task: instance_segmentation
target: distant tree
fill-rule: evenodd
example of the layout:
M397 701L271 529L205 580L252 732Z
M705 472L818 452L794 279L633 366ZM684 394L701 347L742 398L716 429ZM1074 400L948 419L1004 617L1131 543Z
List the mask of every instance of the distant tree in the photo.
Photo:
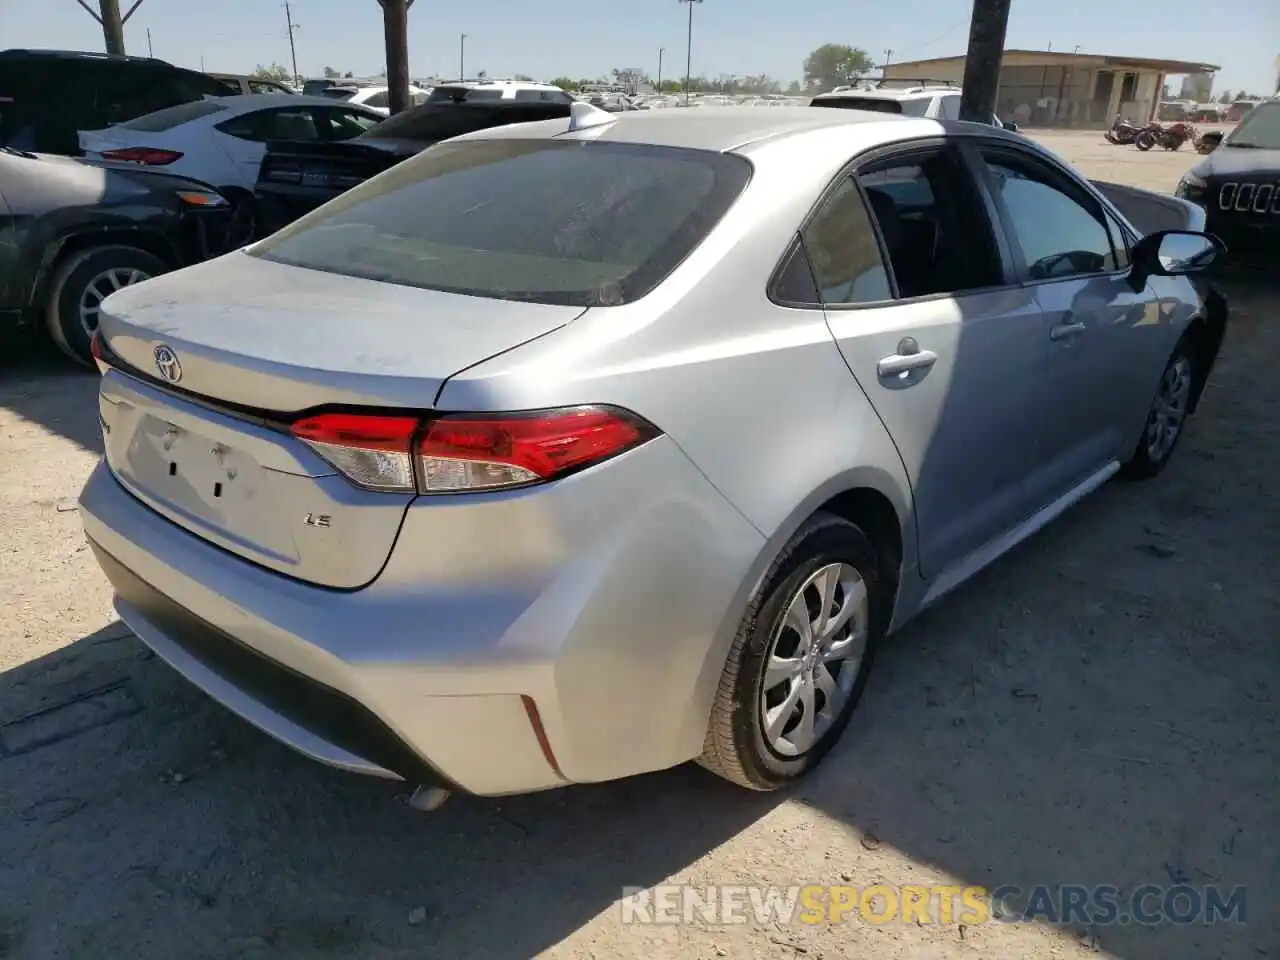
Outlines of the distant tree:
M348 71L343 74L343 78L353 78L354 76L353 72L349 71Z
M793 80L788 85L786 89L786 93L791 96L802 94L802 89L800 84L798 81Z
M1217 99L1219 103L1226 104L1233 102L1234 97L1232 91L1229 89L1225 89Z
M533 77L521 73L517 73L513 76L515 80L525 82L533 82Z
M870 71L875 65L866 50L840 44L826 44L811 52L804 62L803 68L805 81L807 86L829 89L839 85L849 83L859 75Z
M259 64L250 76L273 80L279 82L291 82L293 78L291 71L286 67L278 63L273 62L270 66L266 66Z
M579 82L565 76L554 78L551 82L552 85L567 91L576 91L579 87Z
M341 76L340 71L328 66L323 67L323 76L326 78L337 78Z

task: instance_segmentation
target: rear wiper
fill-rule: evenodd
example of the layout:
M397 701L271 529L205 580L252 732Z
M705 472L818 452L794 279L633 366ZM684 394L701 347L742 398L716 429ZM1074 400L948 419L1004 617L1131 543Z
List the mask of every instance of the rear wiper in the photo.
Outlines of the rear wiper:
M29 159L38 159L38 156L34 153L26 151L7 145L2 145L0 150L8 154Z

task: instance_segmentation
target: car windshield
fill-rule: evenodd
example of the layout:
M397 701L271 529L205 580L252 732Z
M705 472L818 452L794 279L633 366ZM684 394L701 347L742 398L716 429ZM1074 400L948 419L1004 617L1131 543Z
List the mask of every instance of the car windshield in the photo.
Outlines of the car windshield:
M1272 150L1280 150L1280 101L1273 101L1254 108L1231 134L1226 138L1225 143L1231 147L1242 148L1254 148Z
M159 110L117 125L121 129L145 132L156 132L165 131L190 121L226 110L226 106L214 100L199 100Z
M703 240L747 184L752 169L744 157L716 152L615 143L504 139L443 143L346 193L254 246L250 255L310 269L468 295L585 307L624 304L647 294Z
M849 96L815 98L811 105L821 107L863 110L919 117L925 116L929 103L928 99L901 100L886 98Z

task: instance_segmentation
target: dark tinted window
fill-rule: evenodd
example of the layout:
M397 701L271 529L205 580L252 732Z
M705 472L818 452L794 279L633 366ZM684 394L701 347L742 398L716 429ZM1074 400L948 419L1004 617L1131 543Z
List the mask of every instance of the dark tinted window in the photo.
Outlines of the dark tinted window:
M553 90L543 89L518 89L515 94L515 100L525 102L571 103L574 99L563 91L557 89Z
M319 95L328 98L338 100L348 100L358 92L358 88L342 86L331 86L319 91Z
M1271 150L1280 150L1280 102L1267 102L1257 106L1247 113L1241 123L1223 142L1234 148L1251 148Z
M311 108L299 107L257 111L231 119L216 126L221 132L241 139L260 142L271 140L311 141L319 138L319 133Z
M140 117L120 125L122 129L147 132L155 132L164 131L198 118L225 111L227 107L215 100L199 100L160 110Z
M497 87L483 88L474 88L459 86L438 86L433 88L428 98L428 102L461 101L495 100L502 99L503 93L502 89Z
M250 255L329 272L486 297L584 306L625 304L651 291L706 236L748 182L751 167L743 158L725 153L598 142L500 139L439 145L343 195L259 243Z
M797 240L776 276L770 295L781 304L815 305L821 302L807 255L802 244Z
M364 101L365 105L371 108L388 108L390 100L388 91L382 91L373 95Z
M334 107L314 107L312 111L320 125L320 133L323 140L343 140L350 139L370 130L380 122L380 118L359 111Z
M867 303L892 299L892 293L875 232L862 198L852 180L846 179L803 232L804 246L808 253L822 302L829 304Z
M1100 206L1086 206L1087 198L1072 195L1075 191L1058 183L1056 175L1030 160L984 151L995 191L1006 209L1016 241L1021 250L1030 278L1036 280L1106 272L1118 269L1108 230L1103 221Z
M370 130L368 136L373 138L402 139L432 143L478 130L509 124L569 117L569 104L475 104L469 103L457 104L447 103L428 103L392 117Z
M852 109L920 117L925 116L930 102L929 98L920 98L909 100L901 100L873 97L843 96L836 97L823 97L814 99L810 105L818 107Z
M858 175L879 230L901 298L951 293L997 285L1001 279L1001 269L987 218L971 180L949 150L938 150L880 163Z

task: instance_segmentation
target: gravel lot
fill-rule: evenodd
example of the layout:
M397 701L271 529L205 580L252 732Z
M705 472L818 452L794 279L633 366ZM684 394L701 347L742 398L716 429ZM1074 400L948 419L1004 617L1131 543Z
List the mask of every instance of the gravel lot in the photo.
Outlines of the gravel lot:
M884 654L857 719L820 774L787 798L743 794L695 768L500 802L457 797L432 816L412 813L389 786L328 770L297 757L212 703L149 655L112 616L108 587L85 547L74 500L98 453L94 378L40 358L0 368L0 561L0 724L59 703L67 708L2 729L11 755L0 754L0 958L471 957L707 957L1048 958L1103 954L1139 960L1280 957L1275 891L1280 880L1277 723L1280 509L1274 496L1280 467L1277 290L1233 286L1230 333L1202 408L1170 469L1153 484L1109 486L908 629ZM1247 886L1247 924L1076 927L843 923L835 926L623 926L617 904L622 888L671 880L699 883L914 883L1171 885ZM1044 141L1095 177L1168 190L1195 156L1110 147L1096 134L1045 134Z

